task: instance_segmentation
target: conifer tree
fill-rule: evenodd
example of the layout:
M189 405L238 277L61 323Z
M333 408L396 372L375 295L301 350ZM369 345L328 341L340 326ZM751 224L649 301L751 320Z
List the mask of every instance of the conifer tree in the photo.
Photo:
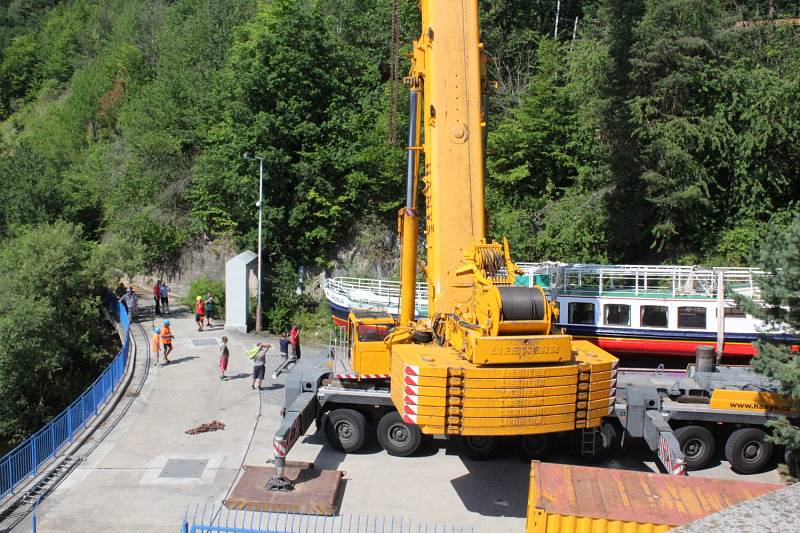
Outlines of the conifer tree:
M768 327L781 327L791 332L800 331L800 216L796 216L787 227L774 229L766 235L757 253L757 264L768 274L759 281L761 306L751 301L745 303L749 312L767 321ZM762 339L757 342L758 356L752 359L751 366L755 371L780 381L782 391L800 403L800 355L790 347ZM770 423L773 441L786 446L788 450L794 450L793 458L795 468L800 445L800 429L782 417Z

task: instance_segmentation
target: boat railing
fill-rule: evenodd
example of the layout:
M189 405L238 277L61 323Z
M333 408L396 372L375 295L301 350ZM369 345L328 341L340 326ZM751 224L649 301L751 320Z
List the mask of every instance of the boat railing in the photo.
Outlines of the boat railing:
M400 296L400 281L361 278L351 277L335 277L326 279L326 289L341 295L346 296L350 299L359 294L354 291L363 291L378 298L385 299L387 304L393 303L398 304ZM415 296L419 307L423 302L427 302L428 294L427 284L418 281L416 288L416 294Z
M715 268L705 268L693 266L617 265L546 263L518 263L518 265L532 280L546 286L552 294L591 295L589 296L620 294L631 296L657 296L669 298L686 297L712 298L718 296L720 286L726 299L736 293L751 297L757 297L757 288L754 281L765 273L756 269L735 267Z

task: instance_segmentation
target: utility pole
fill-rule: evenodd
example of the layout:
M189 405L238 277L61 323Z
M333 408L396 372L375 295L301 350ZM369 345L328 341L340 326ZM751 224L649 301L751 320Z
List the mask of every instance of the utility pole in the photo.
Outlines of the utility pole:
M258 289L255 328L256 333L262 332L262 242L263 186L263 157L256 155L252 157L246 152L243 157L246 160L258 159L259 163L259 198L257 203L258 211L258 268L257 281Z

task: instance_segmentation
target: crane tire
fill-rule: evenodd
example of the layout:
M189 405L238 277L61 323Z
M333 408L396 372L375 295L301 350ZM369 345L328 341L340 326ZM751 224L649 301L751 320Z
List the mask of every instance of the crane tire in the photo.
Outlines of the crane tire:
M366 429L366 420L363 414L353 409L340 408L329 412L324 415L322 420L326 435L329 441L333 446L346 453L351 453L359 450L363 445L365 441Z
M379 421L377 427L377 438L380 444L389 455L401 457L405 457L411 455L417 451L422 441L422 433L417 425L406 423L397 411L393 411L383 416Z
M686 466L687 470L698 470L706 467L713 457L715 450L715 441L713 436L707 428L695 425L689 425L677 429L673 432L685 456Z
M749 427L738 429L731 433L725 444L725 457L735 472L742 474L754 474L762 471L769 465L773 455L774 445L766 439L766 434L762 429Z
M534 435L524 435L519 438L519 444L518 449L523 459L530 460L534 459L538 460L546 457L551 448L552 442L552 436L547 434L538 434Z
M470 459L477 460L486 460L495 456L499 450L500 444L499 438L487 436L462 436L459 440L459 444L462 454Z

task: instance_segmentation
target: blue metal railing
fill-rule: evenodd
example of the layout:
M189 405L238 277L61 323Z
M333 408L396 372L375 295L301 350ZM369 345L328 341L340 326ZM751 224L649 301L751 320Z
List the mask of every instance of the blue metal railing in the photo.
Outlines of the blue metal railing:
M118 320L123 330L122 348L112 362L85 392L63 411L55 417L37 432L0 459L0 499L13 494L15 489L25 480L38 474L43 464L57 456L89 423L111 396L125 373L129 352L129 317L122 303L114 302Z
M277 512L264 512L229 510L221 505L196 505L193 510L187 511L186 517L181 525L181 533L309 533L314 532L325 533L329 532L344 533L473 533L473 527L430 522L382 515L359 514L330 516L310 514L296 514Z

